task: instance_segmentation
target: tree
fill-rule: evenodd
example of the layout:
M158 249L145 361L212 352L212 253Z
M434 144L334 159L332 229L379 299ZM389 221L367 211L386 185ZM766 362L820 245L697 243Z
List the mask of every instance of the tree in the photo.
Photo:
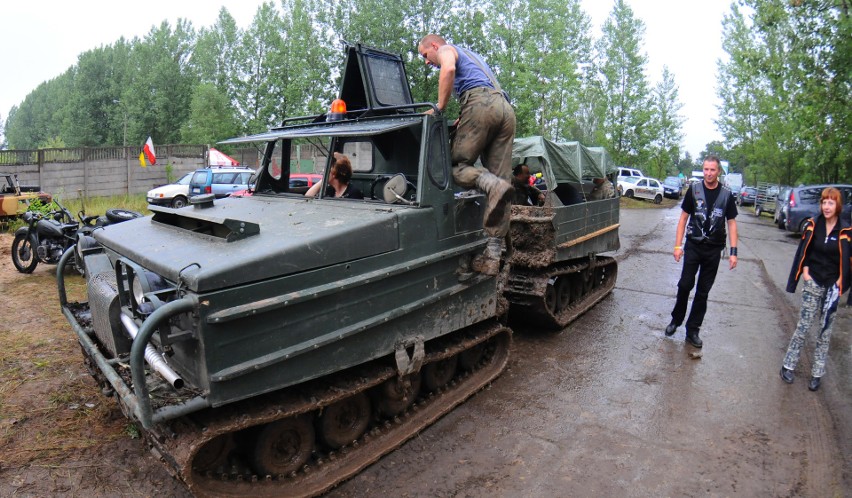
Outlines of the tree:
M846 2L817 4L813 1L787 3L767 0L742 0L723 21L723 47L728 54L728 60L719 62L720 83L718 92L722 102L718 124L731 150L740 154L752 174L766 180L788 184L807 182L835 182L852 176L852 157L848 145L852 112L849 100L852 93L852 41L852 27ZM750 13L745 16L739 6Z
M622 0L616 0L614 7L602 28L603 34L597 45L597 51L601 59L599 76L603 93L600 107L601 117L600 141L606 145L617 164L640 164L647 156L651 139L649 126L651 119L648 88L644 71L648 57L640 51L645 28L642 21L634 17L632 9Z
M217 141L236 136L242 132L242 128L231 105L227 96L223 93L212 83L200 83L196 87L191 100L189 118L181 130L181 138L184 143L197 144L213 144Z
M651 143L651 163L654 176L661 178L675 172L680 154L680 149L683 138L682 128L684 120L679 113L683 106L678 99L678 89L673 76L669 71L667 66L663 66L662 78L653 91L652 98L653 111L651 127L654 137Z

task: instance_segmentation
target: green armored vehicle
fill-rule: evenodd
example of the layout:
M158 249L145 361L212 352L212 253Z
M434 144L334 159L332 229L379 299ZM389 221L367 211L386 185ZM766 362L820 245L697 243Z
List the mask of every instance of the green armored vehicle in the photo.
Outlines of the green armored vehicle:
M497 321L498 279L471 272L470 259L483 250L483 194L456 195L450 171L448 128L444 118L423 114L433 104L413 104L401 58L357 45L348 49L340 95L349 112L289 120L268 132L230 142L263 142L265 155L252 196L225 199L193 198L193 205L179 209L151 206L153 216L94 231L95 244L81 252L88 270L88 303L68 303L64 292L63 267L70 258L70 250L58 269L61 304L81 343L92 375L116 398L125 414L142 425L153 450L198 495L286 496L319 494L376 461L494 379L506 365L512 332ZM297 151L310 149L347 154L355 171L352 180L366 196L363 200L305 196L288 192L288 164Z
M511 331L498 322L498 279L471 272L470 261L486 244L481 229L484 195L458 195L451 180L448 129L445 119L422 113L434 105L413 103L401 59L395 55L357 45L348 47L340 94L349 111L289 120L266 133L228 141L262 143L264 157L252 195L218 200L202 195L182 209L151 206L154 215L94 231L96 243L81 251L87 270L88 302L68 303L62 271L73 251L66 252L57 273L62 310L80 340L87 365L106 393L115 395L125 415L141 424L152 449L196 495L289 496L320 494L391 451L498 376L507 363ZM289 162L308 149L324 153L326 186L333 152L349 156L354 171L351 182L365 194L364 200L327 197L322 190L315 199L289 192Z
M592 193L594 181L611 182L610 178L617 170L603 148L583 146L577 142L555 143L541 137L516 138L513 148L513 164L527 164L532 174L540 173L546 193L544 206L513 205L510 230L511 250L507 259L511 268L504 293L511 304L510 313L513 319L550 328L561 329L606 296L614 287L617 275L617 265L615 259L599 254L619 249L619 201L615 197L596 199Z

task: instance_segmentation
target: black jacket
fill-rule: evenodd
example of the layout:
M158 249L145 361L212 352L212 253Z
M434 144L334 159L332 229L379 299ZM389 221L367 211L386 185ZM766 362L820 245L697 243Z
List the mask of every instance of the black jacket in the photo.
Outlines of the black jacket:
M795 293L798 282L803 270L805 257L810 246L813 237L816 220L812 218L808 220L802 235L793 263L788 281L786 290L791 293ZM852 257L852 228L846 227L842 227L840 231L838 238L839 249L840 253L840 268L841 294L849 289L851 277L850 272L850 257ZM852 293L849 294L848 302L852 305ZM821 213L818 217L822 217Z

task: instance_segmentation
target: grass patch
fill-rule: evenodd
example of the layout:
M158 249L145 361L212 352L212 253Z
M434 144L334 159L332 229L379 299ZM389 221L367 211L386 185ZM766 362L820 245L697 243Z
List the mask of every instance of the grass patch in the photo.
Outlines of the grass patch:
M86 215L104 215L108 209L119 208L139 212L146 216L152 214L148 209L146 194L121 195L104 197L92 197L86 198L58 194L53 197L76 217L78 212L85 211ZM25 225L21 218L10 218L2 221L0 229L10 233Z
M663 209L670 208L681 203L681 200L679 200L664 198L660 204L655 204L650 200L634 198L629 198L622 196L619 199L621 209Z

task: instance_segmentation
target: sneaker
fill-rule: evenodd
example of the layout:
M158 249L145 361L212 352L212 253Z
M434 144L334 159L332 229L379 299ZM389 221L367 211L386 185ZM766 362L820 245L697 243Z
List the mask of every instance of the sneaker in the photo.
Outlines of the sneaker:
M786 368L782 366L780 373L780 376L785 383L792 384L794 381L794 375L793 371Z

